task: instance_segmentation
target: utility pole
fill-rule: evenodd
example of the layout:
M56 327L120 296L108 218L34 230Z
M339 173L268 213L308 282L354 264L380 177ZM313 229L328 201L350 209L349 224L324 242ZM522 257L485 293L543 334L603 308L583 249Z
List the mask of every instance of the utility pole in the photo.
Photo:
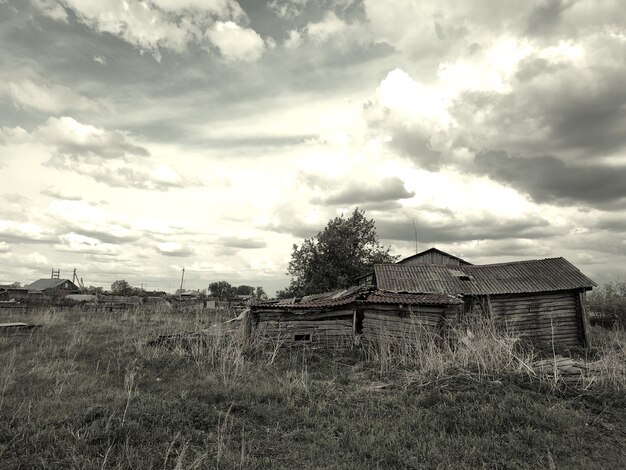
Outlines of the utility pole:
M185 268L183 267L182 271L181 282L180 289L181 293L182 293L184 281Z

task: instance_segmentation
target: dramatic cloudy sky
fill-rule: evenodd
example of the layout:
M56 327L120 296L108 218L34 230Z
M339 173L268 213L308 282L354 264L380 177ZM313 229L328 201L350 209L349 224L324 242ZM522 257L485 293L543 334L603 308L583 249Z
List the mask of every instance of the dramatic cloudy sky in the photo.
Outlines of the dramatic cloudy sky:
M175 289L184 266L188 287L203 288L215 280L264 286L269 293L287 284L286 268L293 244L318 232L332 216L361 207L376 223L383 242L403 257L414 253L413 222L417 226L420 249L435 246L476 263L564 256L600 283L626 274L626 17L622 0L461 1L369 0L0 0L0 282L30 282L58 268L67 276L75 266L87 284L107 286L118 278L153 289Z

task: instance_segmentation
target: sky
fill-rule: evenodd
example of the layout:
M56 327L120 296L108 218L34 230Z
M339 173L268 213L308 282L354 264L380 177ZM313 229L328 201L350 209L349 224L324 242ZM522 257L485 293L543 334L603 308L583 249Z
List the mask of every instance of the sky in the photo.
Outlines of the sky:
M359 208L375 221L382 243L402 258L415 253L415 225L420 250L436 247L477 264L564 256L598 283L626 278L626 18L621 0L461 1L361 0L0 0L0 282L32 282L58 268L67 278L75 267L86 285L107 287L121 278L136 286L174 292L184 267L186 288L201 289L218 280L263 287L270 294L290 283L286 272L293 246L314 235L331 219Z

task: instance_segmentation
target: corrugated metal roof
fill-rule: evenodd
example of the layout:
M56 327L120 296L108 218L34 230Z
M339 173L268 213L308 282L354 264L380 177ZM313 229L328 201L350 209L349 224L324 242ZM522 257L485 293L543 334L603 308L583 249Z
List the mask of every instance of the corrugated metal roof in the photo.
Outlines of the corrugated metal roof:
M32 290L45 290L50 288L54 288L60 286L66 282L70 283L72 289L78 289L70 280L66 279L40 279L24 287L25 289Z
M484 265L445 266L441 265L406 265L388 264L375 266L376 285L379 289L395 292L464 294L496 294L527 293L566 290L592 287L597 284L580 272L576 267L563 258L546 259Z
M388 292L372 288L371 286L356 286L346 289L307 296L299 298L293 298L259 304L252 307L254 308L287 309L308 309L336 307L353 303L370 303L421 304L442 305L463 303L457 297L446 294L419 294Z

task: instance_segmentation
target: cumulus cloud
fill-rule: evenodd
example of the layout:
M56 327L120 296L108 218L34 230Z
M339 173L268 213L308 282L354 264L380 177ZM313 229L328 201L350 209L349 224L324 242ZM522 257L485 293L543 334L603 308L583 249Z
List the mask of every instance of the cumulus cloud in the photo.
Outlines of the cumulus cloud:
M154 0L150 2L129 2L122 0L104 0L96 2L86 2L82 0L61 0L57 3L50 0L36 0L36 5L47 5L36 7L45 15L59 20L68 21L60 16L63 7L73 11L78 21L99 32L113 34L141 50L150 52L157 61L161 60L162 50L166 49L179 53L185 52L191 43L203 45L205 37L214 42L225 57L246 60L256 60L262 51L263 40L252 30L238 25L248 21L246 14L235 0L211 0L207 1L195 0ZM225 34L223 28L228 30Z
M0 253L0 259L2 259L3 263L9 266L20 266L20 271L24 269L29 270L31 275L34 273L40 273L45 269L49 275L48 269L50 265L49 259L41 253L37 251L26 254L16 253L12 252Z
M320 22L309 23L306 28L309 37L317 41L325 41L344 30L347 26L345 22L336 15L333 11L329 11Z
M143 160L151 155L146 147L134 143L132 136L127 132L119 130L110 130L79 122L71 117L63 116L50 118L30 134L21 128L0 129L0 136L14 143L44 144L52 147L51 156L45 165L61 170L71 171L94 179L110 186L165 191L170 189L197 186L201 184L199 180L181 175L168 164L154 164Z
M407 158L420 168L437 171L445 168L486 176L529 195L536 201L557 203L616 204L626 197L622 182L626 171L626 159L623 154L626 144L623 130L626 126L626 90L621 84L626 80L623 64L615 54L626 54L626 41L608 32L595 33L574 42L561 42L547 46L521 41L504 41L478 53L473 60L485 70L480 81L471 79L476 67L462 58L439 68L435 82L426 83L415 79L403 70L393 70L381 82L373 99L364 105L364 115L372 136L394 153Z
M222 56L227 60L254 61L261 57L265 49L265 44L260 35L250 28L244 28L231 21L223 22L219 21L206 31L206 35L209 39L219 50Z
M402 180L397 177L390 177L376 181L363 183L361 182L353 182L346 187L329 193L327 196L323 197L322 202L329 204L344 204L351 205L364 203L392 201L414 197L415 193L406 189Z
M28 222L20 222L13 220L0 220L0 241L15 243L50 243L56 239L54 232L50 229L36 223Z
M84 201L62 200L53 200L49 206L50 213L54 218L54 222L67 231L76 235L94 239L106 244L122 244L139 240L143 234L128 224L114 219L104 207Z
M156 250L161 254L166 256L177 257L187 257L193 255L194 253L193 249L190 248L179 242L164 242L156 245Z
M119 253L119 249L116 245L109 243L105 243L98 239L70 232L59 236L60 243L53 245L56 250L76 253L87 254L110 255L116 255Z
M91 125L81 123L69 116L64 116L57 118L49 118L34 134L37 139L56 146L57 153L77 158L83 158L87 156L105 159L125 159L129 156L149 156L149 151L145 148L131 143L128 133L116 130L110 131Z
M287 37L284 42L284 46L289 49L295 49L302 44L302 34L297 30L294 29L289 31Z
M272 0L268 3L268 7L278 16L282 18L292 18L300 15L307 5L312 0Z
M58 21L66 22L68 21L68 17L67 13L61 4L60 4L55 0L31 0L31 3L35 9L41 13L42 15Z
M19 79L0 83L0 95L8 96L17 108L28 109L32 109L46 113L58 114L68 110L85 110L96 109L98 105L93 101L85 97L68 87L64 86L44 83L41 81L34 81L30 79Z

